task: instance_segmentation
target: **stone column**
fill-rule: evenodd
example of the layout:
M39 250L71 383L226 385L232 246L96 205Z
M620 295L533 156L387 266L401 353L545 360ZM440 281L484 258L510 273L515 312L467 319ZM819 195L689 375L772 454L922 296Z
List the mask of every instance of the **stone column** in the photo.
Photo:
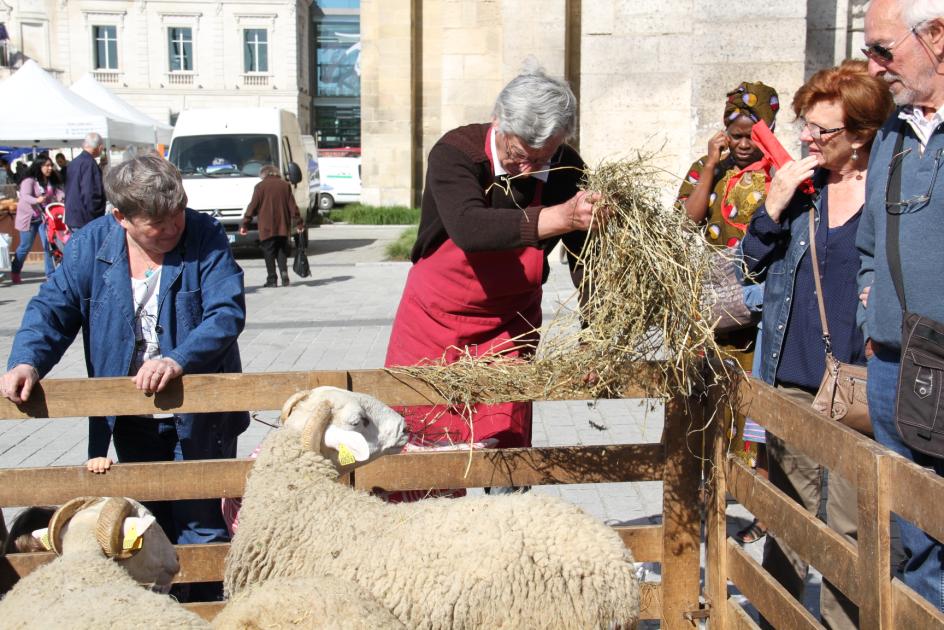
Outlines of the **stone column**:
M362 202L375 205L408 204L413 203L413 141L414 95L412 65L413 43L413 0L364 0L361 4L361 33L362 49L361 60Z

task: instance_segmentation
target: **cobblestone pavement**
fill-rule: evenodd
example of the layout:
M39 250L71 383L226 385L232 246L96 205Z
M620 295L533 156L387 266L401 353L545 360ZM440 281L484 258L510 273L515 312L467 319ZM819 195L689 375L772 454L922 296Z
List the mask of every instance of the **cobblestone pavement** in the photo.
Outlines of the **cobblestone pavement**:
M246 275L248 318L246 328L239 340L245 372L381 368L392 322L410 264L383 262L385 245L402 232L401 226L330 226L311 229L309 251L312 275L304 280L293 276L290 287L264 289L265 271L262 257L249 251L236 253ZM662 406L647 411L644 401L620 400L591 404L581 401L535 403L534 446L611 444L658 441L663 427ZM0 421L0 467L20 467L82 464L85 460L87 424L84 418L47 420ZM608 523L644 524L660 522L662 482L642 482L538 487L535 491L560 496ZM6 358L26 304L42 282L41 265L31 264L24 269L22 285L12 286L7 279L0 281L0 356ZM544 310L547 322L573 294L566 268L553 258L552 273L545 287ZM48 377L80 377L86 375L80 341L72 346ZM239 454L245 457L271 429L261 423L254 423L240 439ZM749 522L749 515L738 506L733 506L729 525L732 533ZM759 558L762 542L748 547ZM260 413L262 419L273 420L276 412Z

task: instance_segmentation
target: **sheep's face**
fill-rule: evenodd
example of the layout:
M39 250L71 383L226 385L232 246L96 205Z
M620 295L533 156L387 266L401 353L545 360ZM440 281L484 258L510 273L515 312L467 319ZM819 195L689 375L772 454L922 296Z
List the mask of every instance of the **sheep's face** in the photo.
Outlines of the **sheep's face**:
M125 551L136 549L130 557L116 560L136 582L154 590L165 593L170 589L172 579L180 569L178 558L174 547L148 509L134 499L126 499L132 506L131 515L123 519L122 530ZM63 553L68 553L70 547L77 547L95 539L95 530L108 525L99 521L107 499L103 498L95 503L79 511L63 526L62 541ZM110 550L101 549L107 555L114 555Z
M405 425L402 416L380 401L368 395L330 387L319 387L310 392L297 394L287 402L283 410L283 421L285 426L303 433L309 422L317 422L319 414L328 413L328 418L320 419L328 424L324 431L323 444L327 456L344 466L367 461L388 451L399 451L406 442Z

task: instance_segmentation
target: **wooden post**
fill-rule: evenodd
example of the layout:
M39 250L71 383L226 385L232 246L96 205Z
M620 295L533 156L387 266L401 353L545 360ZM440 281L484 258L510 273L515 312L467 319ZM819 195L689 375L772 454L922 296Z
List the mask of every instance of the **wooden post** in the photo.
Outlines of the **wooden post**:
M663 477L663 553L662 574L663 596L663 627L668 629L683 628L690 630L694 625L683 616L699 609L700 581L700 537L701 513L698 496L701 465L696 454L701 452L702 433L696 430L701 419L700 406L703 401L678 396L666 402L663 434L666 459Z
M710 388L705 408L705 415L714 414L710 429L711 450L706 476L706 488L709 490L706 509L706 589L707 599L710 606L710 624L713 629L725 629L729 627L727 598L726 507L727 481L726 476L727 465L726 461L729 441L727 428L731 417L721 386L716 385Z
M893 629L893 600L891 584L890 549L890 512L889 457L879 446L872 444L860 444L857 451L858 529L858 570L860 581L860 627L865 630Z

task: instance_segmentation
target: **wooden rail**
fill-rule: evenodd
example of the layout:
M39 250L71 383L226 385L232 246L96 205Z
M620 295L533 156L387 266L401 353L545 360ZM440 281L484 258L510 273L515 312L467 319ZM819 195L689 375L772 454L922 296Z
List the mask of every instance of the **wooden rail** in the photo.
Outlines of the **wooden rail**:
M729 598L728 583L732 583L769 622L780 628L821 628L817 620L731 539L726 538L724 498L728 492L767 525L768 529L860 607L861 628L944 628L944 616L903 583L891 577L890 522L892 511L911 521L936 538L944 540L944 480L852 430L817 413L762 382L746 378L737 389L741 411L792 446L841 476L857 487L858 535L855 544L840 536L728 452L727 437L719 427L712 437L713 477L707 512L708 562L706 588L712 626L723 628L756 628L739 604ZM713 392L712 404L720 404L720 392Z
M700 475L698 460L690 454L700 448L699 434L688 435L701 407L693 400L673 399L666 403L666 426L663 443L495 450L440 453L415 453L383 457L354 471L352 482L356 488L395 490L425 488L663 481L663 524L614 528L639 562L662 563L662 581L642 586L642 619L659 619L666 628L691 628L686 618L699 609L699 551L701 522L698 495ZM377 370L186 376L157 396L147 396L135 389L128 378L46 380L37 387L28 403L16 406L0 398L0 419L16 420L100 415L258 410L277 410L292 393L324 384L371 394L394 406L443 402L433 389L416 380ZM241 496L252 463L248 460L209 460L205 461L117 464L105 475L92 475L82 466L0 469L0 505L7 507L61 503L78 495L130 496L140 500L192 499ZM228 544L177 546L181 567L176 582L220 581ZM51 553L14 554L0 561L0 593L21 577L55 558ZM658 372L655 365L641 364L636 380L620 393L626 397L650 397ZM187 606L209 620L220 610L220 603L194 603Z

